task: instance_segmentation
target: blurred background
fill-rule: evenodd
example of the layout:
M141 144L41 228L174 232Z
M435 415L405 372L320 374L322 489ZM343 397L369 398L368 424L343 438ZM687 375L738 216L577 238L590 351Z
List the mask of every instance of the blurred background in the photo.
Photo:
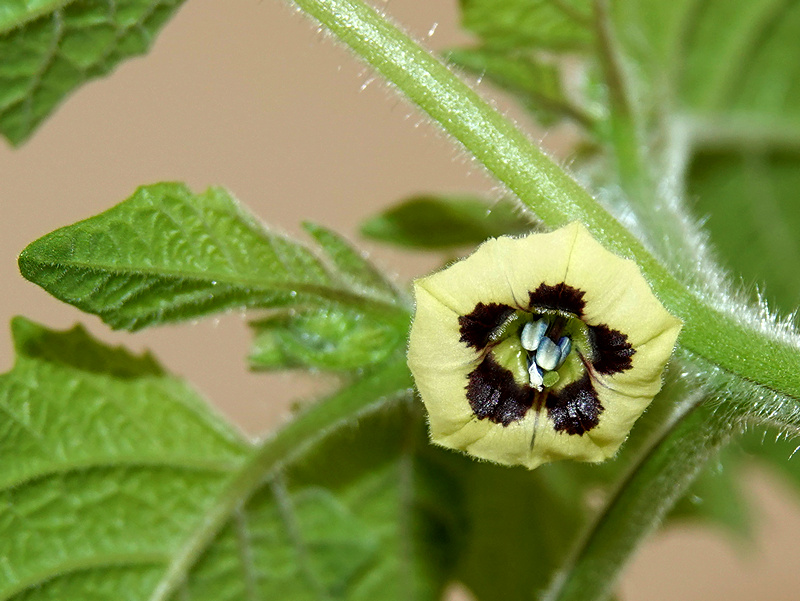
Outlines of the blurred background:
M26 144L16 151L0 142L0 308L3 324L19 313L60 330L80 321L103 340L139 349L150 348L170 370L189 379L217 408L254 437L286 420L292 399L305 398L331 383L291 374L249 374L244 363L250 337L243 314L129 335L112 332L101 322L51 298L19 276L14 258L27 243L50 231L95 214L130 196L138 185L179 179L198 192L210 185L224 185L270 226L301 237L299 222L310 219L329 226L362 245L379 265L404 282L437 266L439 256L400 252L357 240L358 224L365 218L407 196L423 192L472 192L497 198L499 191L475 164L362 65L281 0L190 0L164 29L148 56L124 63L111 77L82 86ZM751 544L707 528L673 527L649 540L623 578L620 597L625 600L796 600L800 582L796 539L800 533L800 510L795 493L771 474L752 469L743 483L756 514L757 536ZM456 0L393 0L380 3L394 19L436 51L470 40L458 27ZM560 161L569 162L569 130L534 134ZM0 372L10 369L13 360L7 329L0 337ZM508 104L483 83L478 87L504 107ZM530 123L520 115L521 124L530 130Z

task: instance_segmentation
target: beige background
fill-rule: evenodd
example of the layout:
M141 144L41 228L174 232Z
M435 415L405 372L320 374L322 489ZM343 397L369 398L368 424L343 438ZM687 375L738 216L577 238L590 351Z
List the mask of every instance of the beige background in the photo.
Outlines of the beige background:
M129 196L138 184L181 179L198 191L213 183L225 185L267 222L294 234L300 221L311 217L353 238L361 219L409 194L420 192L497 192L478 167L454 150L454 146L347 54L280 0L190 0L160 36L149 56L123 64L110 78L89 84L68 100L25 146L15 151L0 143L0 259L0 317L4 325L12 315L23 314L59 329L81 320L105 340L154 350L168 367L192 380L221 410L254 435L285 417L289 399L309 394L314 387L308 378L251 375L243 368L248 336L241 314L131 335L110 332L97 320L59 303L18 276L14 257L29 242L47 232L96 213ZM676 528L648 543L622 581L624 600L797 600L800 576L795 566L800 553L795 544L800 524L794 493L768 475L753 473L746 483L760 522L758 539L751 548L734 548L723 534ZM457 31L456 0L391 0L386 11L436 50L470 39ZM423 255L411 256L364 244L378 262L405 280L434 266L436 260ZM11 367L11 346L7 333L0 334L0 372ZM557 143L553 136L543 138L545 145Z

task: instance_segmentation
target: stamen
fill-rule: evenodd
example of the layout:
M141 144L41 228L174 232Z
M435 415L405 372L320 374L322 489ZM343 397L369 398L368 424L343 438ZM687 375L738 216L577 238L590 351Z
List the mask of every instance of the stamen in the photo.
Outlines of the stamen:
M532 362L529 367L530 386L540 391L543 390L543 375L542 371L535 362Z
M520 337L521 343L523 348L528 351L536 351L541 341L545 334L548 327L548 322L543 318L541 318L536 321L526 323L522 330Z
M543 337L540 342L538 348L535 358L536 363L544 370L549 371L555 369L561 357L561 352L559 347L548 337Z
M570 352L572 347L571 339L567 336L562 336L559 341L558 346L560 353L560 357L558 362L556 366L556 370L562 366Z
M529 384L533 388L540 391L553 386L558 383L562 375L556 372L564 363L572 348L572 340L570 335L561 335L565 328L565 318L558 316L540 315L525 324L519 332L519 341L522 348L527 351Z

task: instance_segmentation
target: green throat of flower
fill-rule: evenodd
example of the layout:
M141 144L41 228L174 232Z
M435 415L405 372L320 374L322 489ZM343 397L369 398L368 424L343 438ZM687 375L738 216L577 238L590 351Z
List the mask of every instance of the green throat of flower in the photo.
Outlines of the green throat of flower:
M539 391L560 389L579 379L587 372L583 357L591 357L591 347L587 326L573 314L549 309L534 310L532 312L517 310L492 332L489 346L490 352L497 363L511 372L519 385L528 386Z

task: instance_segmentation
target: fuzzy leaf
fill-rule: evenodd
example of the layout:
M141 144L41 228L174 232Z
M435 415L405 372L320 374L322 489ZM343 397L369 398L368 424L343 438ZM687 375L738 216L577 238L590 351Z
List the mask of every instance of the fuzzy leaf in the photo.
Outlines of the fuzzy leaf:
M731 2L711 3L701 9L684 10L682 23L686 58L681 73L680 94L686 104L696 112L706 114L726 113L756 120L782 115L797 126L800 116L800 89L791 67L800 52L800 5L794 2L777 2L773 0L736 0Z
M387 403L388 398L407 396L408 370L398 361L311 408L259 447L250 445L222 423L185 384L165 373L150 356L137 357L94 341L80 328L57 334L18 317L13 325L18 358L13 370L0 377L0 407L5 415L0 443L4 469L0 477L0 557L4 558L0 598L33 600L56 599L129 600L278 598L283 599L435 599L440 594L455 551L441 541L443 536L455 541L457 513L438 511L439 507L457 508L458 497L445 474L423 456L422 419L407 402ZM357 419L360 427L342 432L341 426Z
M552 577L552 573L564 559L588 517L582 495L587 493L591 484L578 482L569 464L552 464L532 472L473 461L463 469L462 476L468 523L464 554L458 569L458 578L482 601L498 601L536 598L533 593L544 588Z
M335 232L315 223L307 222L302 226L318 243L334 266L340 273L344 279L349 280L353 287L363 290L365 294L379 298L384 297L390 302L396 301L398 294L397 289L362 254Z
M222 188L212 188L201 194L194 194L182 184L162 183L140 188L131 198L97 216L53 232L30 244L18 257L22 274L61 300L100 317L112 327L134 330L148 326L189 319L237 307L274 307L341 302L360 308L373 304L390 313L397 309L381 290L382 298L370 298L370 290L355 289L337 273L331 271L305 246L266 229Z
M31 0L5 1L0 9L0 132L14 145L21 144L70 92L87 81L107 74L124 59L146 53L161 28L181 4L181 0Z
M692 117L690 128L700 130L700 135L750 139L760 135L787 140L796 148L800 134L800 89L789 66L800 51L800 5L772 0L740 0L701 4L684 0L665 2L658 0L621 0L610 4L612 45L624 55L623 76L637 105L632 109L643 116L664 117L665 99L670 99L668 110ZM542 0L534 2L497 0L461 0L464 26L481 38L483 53L488 51L510 63L520 60L538 61L542 51L558 54L579 51L597 61L597 16L587 0ZM509 82L508 74L487 63L487 74L515 93L520 81ZM593 87L584 90L593 96L597 90ZM547 109L547 103L542 101L538 108Z
M463 26L483 39L487 45L497 48L546 48L555 50L582 49L591 44L592 37L587 25L591 16L591 0L461 0L462 20Z
M365 237L398 246L426 250L438 250L479 244L489 237L528 232L533 226L531 222L516 213L510 203L501 201L493 205L475 197L416 196L401 202L388 210L369 219L362 224L361 232Z
M615 31L627 57L636 64L630 73L641 103L647 107L662 106L664 97L673 98L674 110L692 115L694 119L710 120L713 128L744 133L756 130L784 132L788 129L796 131L800 117L800 90L791 67L800 50L800 7L795 3L770 0L737 0L699 4L684 0L673 2L625 0L612 3Z
M379 362L406 345L407 320L392 322L386 319L341 308L330 307L316 311L302 311L282 312L252 323L256 335L249 359L253 369L277 369L299 367L329 370L349 370L365 367Z
M199 525L230 477L248 455L248 445L206 409L201 399L183 383L167 375L147 356L135 357L122 350L106 348L90 338L80 327L65 333L52 333L20 317L12 323L18 359L12 371L0 377L0 405L3 415L0 442L3 469L0 475L0 552L4 565L4 577L0 581L0 597L45 598L44 591L55 584L58 592L64 579L97 580L97 573L109 569L109 579L128 584L151 582L157 566L178 550L183 538ZM70 598L54 594L49 598Z
M377 539L376 552L348 591L336 591L336 599L398 599L439 600L445 582L451 578L453 566L459 555L463 518L461 488L443 461L443 452L427 445L424 421L416 404L403 403L387 411L377 413L359 423L358 432L343 430L330 437L302 462L286 471L286 480L293 488L302 489L311 483L331 491L362 520Z

